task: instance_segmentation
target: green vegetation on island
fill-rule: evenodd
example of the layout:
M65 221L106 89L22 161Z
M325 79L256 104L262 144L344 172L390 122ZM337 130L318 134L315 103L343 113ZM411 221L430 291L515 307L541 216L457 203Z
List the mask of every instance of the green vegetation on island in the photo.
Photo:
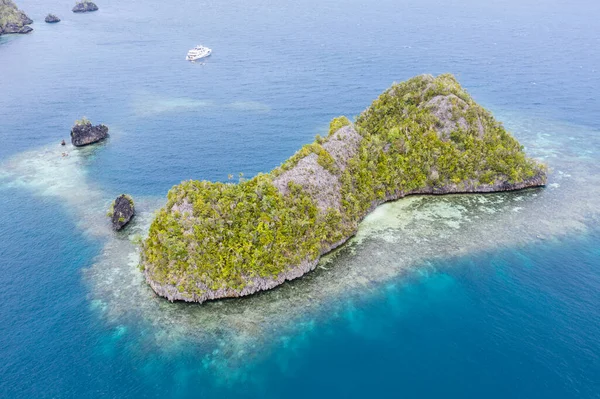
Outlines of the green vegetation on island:
M289 195L282 196L272 183L270 176L260 175L252 179L236 184L215 183L194 181L185 182L170 191L168 197L168 205L159 212L151 228L152 233L145 245L145 262L150 265L154 280L168 283L175 281L180 292L198 293L196 285L199 280L209 289L214 290L225 287L241 290L245 285L247 275L266 277L278 274L290 264L297 264L307 256L316 257L319 253L321 240L328 234L313 199L296 186ZM184 201L191 203L191 210L173 210L173 206Z
M91 121L86 117L84 115L81 119L75 120L74 125L77 126L91 125Z
M335 118L330 122L329 135L331 135L336 132L343 127L351 125L351 123L349 119L345 116L341 116L336 118Z
M85 116L84 115L81 119L75 120L74 125L75 126L83 126L90 125L92 124L90 120Z
M490 192L545 185L546 167L526 157L521 145L484 109L475 103L451 74L437 76L423 75L392 86L358 117L354 125L345 117L335 118L331 123L329 135L305 146L275 170L238 183L186 181L170 190L167 204L158 212L143 246L141 266L149 283L157 293L170 299L201 302L208 299L240 296L276 286L287 280L298 277L315 267L319 257L355 234L359 221L378 204L414 193Z

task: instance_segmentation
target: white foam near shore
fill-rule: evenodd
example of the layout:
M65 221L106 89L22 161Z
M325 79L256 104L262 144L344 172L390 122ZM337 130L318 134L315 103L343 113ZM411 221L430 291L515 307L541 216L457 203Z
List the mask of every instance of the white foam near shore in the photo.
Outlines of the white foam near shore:
M507 245L521 245L561 235L585 230L587 222L597 217L600 206L600 168L595 160L600 157L589 148L600 148L593 132L545 121L517 121L519 136L529 147L530 154L546 159L551 168L548 188L518 192L480 195L414 196L381 206L364 220L356 236L347 245L322 259L320 267L302 278L273 290L245 298L197 304L170 303L155 296L145 283L139 270L137 248L131 239L133 234L144 234L152 219L152 211L163 203L164 199L135 199L141 210L128 232L131 236L115 235L110 229L104 213L111 198L93 185L85 171L95 149L79 151L67 146L68 157L62 157L63 147L51 146L17 155L0 165L0 184L27 189L38 195L54 196L76 213L83 232L100 237L106 243L92 266L83 273L90 290L90 308L114 328L117 335L137 334L138 347L175 354L183 345L192 344L205 354L204 367L217 369L242 364L265 355L304 331L311 330L321 317L343 315L349 304L365 299L413 267L427 268L430 260L490 250ZM236 368L239 377L243 379L243 370Z

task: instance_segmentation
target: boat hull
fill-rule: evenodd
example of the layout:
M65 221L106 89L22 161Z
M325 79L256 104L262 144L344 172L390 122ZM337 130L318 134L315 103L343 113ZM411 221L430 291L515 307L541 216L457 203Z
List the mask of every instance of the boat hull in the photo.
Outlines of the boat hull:
M207 53L200 55L187 55L185 60L193 62L210 56L212 52L210 51L207 52Z

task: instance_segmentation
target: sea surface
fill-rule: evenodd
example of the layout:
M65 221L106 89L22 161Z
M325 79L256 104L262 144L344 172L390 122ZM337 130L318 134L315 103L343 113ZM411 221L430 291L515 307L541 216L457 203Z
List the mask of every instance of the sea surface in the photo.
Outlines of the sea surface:
M347 0L97 1L98 13L71 14L72 0L18 0L18 4L35 22L31 35L0 37L0 397L5 398L365 398L600 398L600 2L590 0L418 0ZM549 164L550 174L546 188L499 194L408 198L380 207L363 222L357 235L341 249L324 258L315 272L274 290L246 298L195 305L168 302L153 295L137 268L137 237L143 236L171 186L188 179L227 180L228 174L250 176L271 170L327 128L331 117L357 115L391 84L424 73L438 74L451 71L480 104L491 110L534 156ZM58 145L81 116L110 126L111 138L100 145L80 149ZM114 235L105 214L110 202L123 191L135 197L139 213L131 227ZM187 50L199 43L213 48L213 56L198 64L184 61ZM63 19L59 24L44 24L43 17L51 11Z

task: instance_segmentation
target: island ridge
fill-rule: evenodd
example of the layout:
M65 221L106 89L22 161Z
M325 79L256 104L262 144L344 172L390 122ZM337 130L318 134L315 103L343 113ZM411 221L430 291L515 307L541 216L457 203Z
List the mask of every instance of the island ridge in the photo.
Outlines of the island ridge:
M202 302L211 299L242 296L269 289L309 272L316 267L319 257L344 243L355 233L361 220L380 204L412 194L478 193L515 190L546 185L546 167L525 155L523 148L490 113L476 103L451 74L437 76L423 75L392 86L381 95L352 123L345 117L333 119L328 137L319 137L311 144L305 146L275 170L238 183L186 181L172 188L168 194L168 202L157 214L142 248L140 267L147 281L156 293L172 301Z

